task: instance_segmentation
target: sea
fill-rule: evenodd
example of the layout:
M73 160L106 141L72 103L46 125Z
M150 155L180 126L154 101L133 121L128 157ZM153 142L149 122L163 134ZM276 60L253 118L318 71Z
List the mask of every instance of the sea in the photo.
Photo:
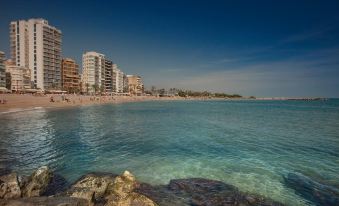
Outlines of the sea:
M318 205L312 197L312 188L338 191L339 185L339 98L315 101L259 100L218 100L156 101L85 106L57 109L36 108L32 110L6 112L0 113L0 171L15 171L23 175L29 175L40 166L47 165L71 183L88 172L107 172L119 174L126 170L131 171L139 181L157 185L167 184L172 179L199 177L221 181L236 186L241 191L267 197L288 205Z

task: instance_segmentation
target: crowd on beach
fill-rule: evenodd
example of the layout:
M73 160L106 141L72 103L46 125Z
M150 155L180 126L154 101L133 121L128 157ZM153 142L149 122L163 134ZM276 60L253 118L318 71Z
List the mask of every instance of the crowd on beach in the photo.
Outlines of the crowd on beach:
M123 96L101 95L91 95L69 94L0 94L0 111L4 111L14 109L24 109L38 107L43 107L47 108L54 107L80 106L88 105L103 104L107 104L109 103L114 104L128 102L132 102L154 100L171 100L177 98L162 98L151 96Z

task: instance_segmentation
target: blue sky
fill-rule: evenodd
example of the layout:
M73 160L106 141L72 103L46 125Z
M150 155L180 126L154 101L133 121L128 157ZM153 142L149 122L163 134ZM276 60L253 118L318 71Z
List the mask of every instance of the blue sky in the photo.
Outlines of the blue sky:
M91 50L102 53L119 65L125 73L142 75L146 86L172 87L260 96L316 96L339 97L339 1L304 1L300 0L296 1L213 1L175 1L70 1L64 0L54 1L2 0L0 16L0 49L9 54L8 24L12 20L42 17L48 20L50 24L63 31L63 56L74 58L80 65L82 53Z

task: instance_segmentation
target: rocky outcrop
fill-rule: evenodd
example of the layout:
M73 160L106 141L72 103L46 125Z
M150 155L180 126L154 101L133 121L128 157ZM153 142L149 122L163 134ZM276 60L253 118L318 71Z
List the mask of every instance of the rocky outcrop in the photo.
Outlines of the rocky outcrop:
M135 178L130 172L126 171L122 175L118 176L109 174L92 173L84 176L74 183L66 193L66 195L73 197L79 198L86 199L89 205L102 204L108 206L122 206L137 205L152 206L157 204L142 194L137 193L133 191L140 185Z
M197 178L171 180L168 185L161 185L153 186L145 183L141 183L137 181L134 175L127 171L119 176L105 173L91 173L82 177L64 191L55 193L61 189L52 187L58 187L65 188L66 180L53 174L48 167L41 167L27 178L22 178L15 173L11 173L0 177L0 206L8 206L35 205L58 206L74 205L81 206L159 206L179 206L183 205L198 206L249 206L253 205L280 206L281 204L268 199L240 192L237 188L219 181Z
M23 182L22 191L22 197L37 197L43 195L46 190L53 177L53 173L51 171L47 166L42 166L44 167L41 167L32 174L28 179Z
M15 173L11 173L0 177L0 199L16 198L21 197L21 191L18 179L18 175Z

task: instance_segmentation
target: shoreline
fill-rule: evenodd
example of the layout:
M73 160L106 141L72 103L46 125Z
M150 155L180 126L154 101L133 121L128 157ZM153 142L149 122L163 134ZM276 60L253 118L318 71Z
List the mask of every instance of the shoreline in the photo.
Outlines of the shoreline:
M38 109L56 109L76 107L83 106L102 105L107 104L119 104L133 102L156 101L163 101L184 100L184 98L176 97L165 97L141 96L93 96L75 95L50 95L36 96L28 94L0 94L0 102L1 100L0 109L0 114L5 114L24 111L30 111ZM50 102L51 96L53 96L54 102ZM2 103L4 99L7 103L3 104ZM68 101L62 100L63 98L68 99Z
M144 96L98 96L76 95L72 94L62 95L57 95L53 94L36 96L31 94L0 94L0 114L5 114L26 111L30 111L40 109L58 109L76 107L97 105L112 104L118 104L134 102L157 101L225 101L243 101L247 100L252 101L325 101L328 99L322 98L258 98L254 99L248 98L221 98L189 97L188 98L176 96L174 97L166 97ZM55 102L50 102L52 96L54 101Z

